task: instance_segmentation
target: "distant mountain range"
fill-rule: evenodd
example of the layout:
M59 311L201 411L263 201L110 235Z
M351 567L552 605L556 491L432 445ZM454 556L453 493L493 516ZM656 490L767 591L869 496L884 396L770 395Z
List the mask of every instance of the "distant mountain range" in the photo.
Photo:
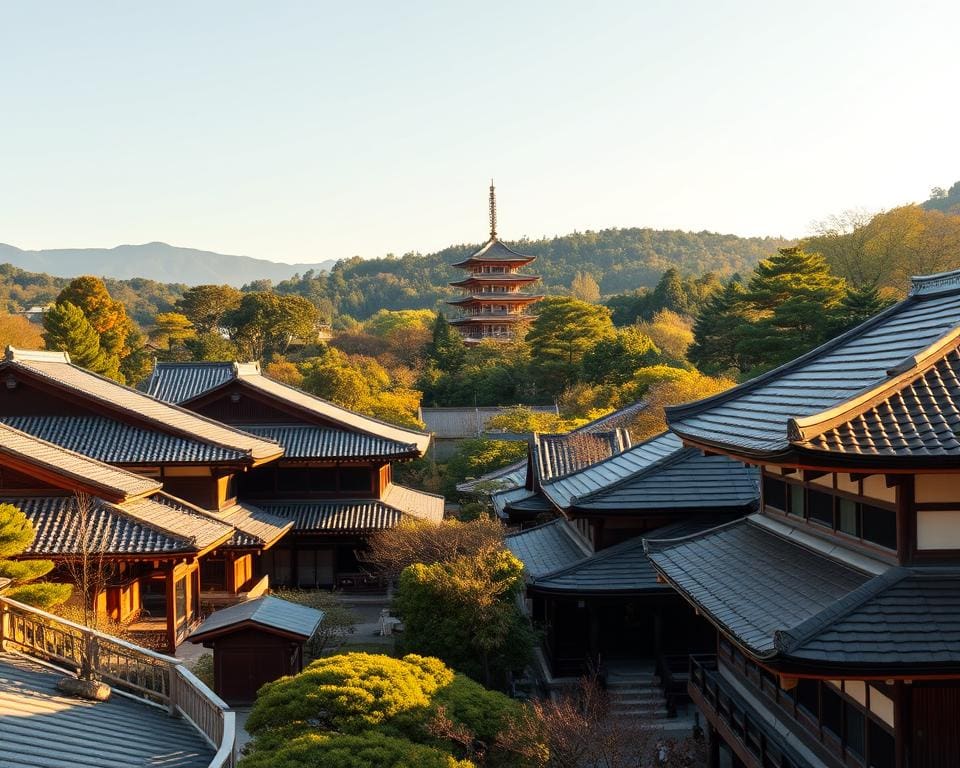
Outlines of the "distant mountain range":
M282 281L311 270L317 272L330 270L336 262L329 260L317 263L287 264L244 256L231 255L174 246L159 241L140 245L122 245L112 248L26 250L0 243L0 263L8 263L25 270L70 278L86 274L122 279L145 278L165 283L208 284L230 284L238 287L257 280Z

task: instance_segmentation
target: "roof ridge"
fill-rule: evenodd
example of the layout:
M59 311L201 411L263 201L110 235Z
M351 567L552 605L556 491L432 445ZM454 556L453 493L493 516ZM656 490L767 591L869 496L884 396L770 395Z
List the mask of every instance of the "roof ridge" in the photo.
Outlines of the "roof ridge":
M825 608L791 628L786 630L775 630L773 636L775 652L789 654L814 637L840 618L849 614L883 591L908 577L911 573L908 568L898 566L870 579L860 586Z
M159 399L148 393L83 368L73 363L60 360L33 360L29 358L16 359L7 357L7 361L14 365L32 362L51 362L65 364L85 375L93 377L112 386L118 387L137 396L142 397L223 430L280 446L275 441L249 434L229 425L164 400ZM141 412L137 412L144 421L160 426L162 431L168 430L197 441L240 452L252 457L254 449L227 445L219 440L203 436ZM63 381L54 375L28 365L23 365L27 371L58 382L75 390L80 388ZM99 402L113 402L108 398L89 393L81 389L82 394ZM136 412L131 408L114 403L114 407L126 412Z
M726 402L747 392L788 371L796 369L823 352L834 349L840 345L887 320L889 316L900 312L907 304L918 300L911 295L903 300L894 304L878 313L859 325L820 345L800 356L754 378L711 396L688 403L665 407L665 414L668 426L674 431L681 434L674 426L673 422L702 412L716 405Z
M56 471L99 487L105 490L122 491L126 494L126 500L132 500L146 496L162 488L162 483L158 483L147 477L99 460L87 455L61 446L30 434L0 421L0 432L9 431L29 441L41 444L58 452L66 454L83 461L138 481L153 483L153 489L131 494L123 489L107 485L103 482L73 472L60 465L52 465L38 457L14 450L0 444L0 452L22 456L27 456L26 461L47 466L55 466Z
M960 346L960 325L957 325L939 337L925 349L909 357L887 372L891 378L868 387L826 410L804 417L789 418L787 424L788 439L792 443L808 441L817 435L849 420L870 407L889 398L922 378Z
M643 540L644 552L648 554L652 552L660 552L679 543L691 540L695 538L705 536L733 526L745 523L749 523L749 518L745 516L731 520L710 528L682 536L663 539L649 539L641 534Z
M578 502L589 500L597 496L611 491L648 473L685 460L689 456L699 453L698 449L684 446L681 441L680 446L669 453L656 459L648 465L606 485L600 487L581 496L571 496L570 502L572 506ZM593 465L589 469L641 448L649 443L671 433L669 429L665 431L642 442L627 448L619 453Z

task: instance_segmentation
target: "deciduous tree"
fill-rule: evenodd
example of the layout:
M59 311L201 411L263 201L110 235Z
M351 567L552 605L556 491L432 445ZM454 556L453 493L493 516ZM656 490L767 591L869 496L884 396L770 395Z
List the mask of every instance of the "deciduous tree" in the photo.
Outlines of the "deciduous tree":
M199 334L220 333L225 327L224 317L239 306L242 296L240 291L228 285L200 285L187 289L176 305L177 310L187 316Z

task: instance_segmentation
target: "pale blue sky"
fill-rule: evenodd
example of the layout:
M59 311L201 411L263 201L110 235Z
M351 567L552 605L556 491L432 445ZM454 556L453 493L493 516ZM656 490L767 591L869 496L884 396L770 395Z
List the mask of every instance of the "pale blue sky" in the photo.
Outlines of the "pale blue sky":
M793 236L807 233L811 222L847 208L879 209L925 198L931 185L947 186L960 177L960 61L957 54L960 2L640 2L339 2L57 2L0 0L0 240L24 248L109 246L160 240L182 245L286 261L383 255L484 239L488 178L496 177L503 237L536 237L618 225Z

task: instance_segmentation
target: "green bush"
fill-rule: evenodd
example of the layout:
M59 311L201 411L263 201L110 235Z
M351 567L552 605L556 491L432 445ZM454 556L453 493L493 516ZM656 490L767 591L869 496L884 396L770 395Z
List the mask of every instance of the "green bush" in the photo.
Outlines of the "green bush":
M307 733L279 743L267 742L255 742L249 754L240 761L240 768L306 768L314 766L326 768L475 768L470 760L459 760L439 749L374 732L368 731L353 735Z

